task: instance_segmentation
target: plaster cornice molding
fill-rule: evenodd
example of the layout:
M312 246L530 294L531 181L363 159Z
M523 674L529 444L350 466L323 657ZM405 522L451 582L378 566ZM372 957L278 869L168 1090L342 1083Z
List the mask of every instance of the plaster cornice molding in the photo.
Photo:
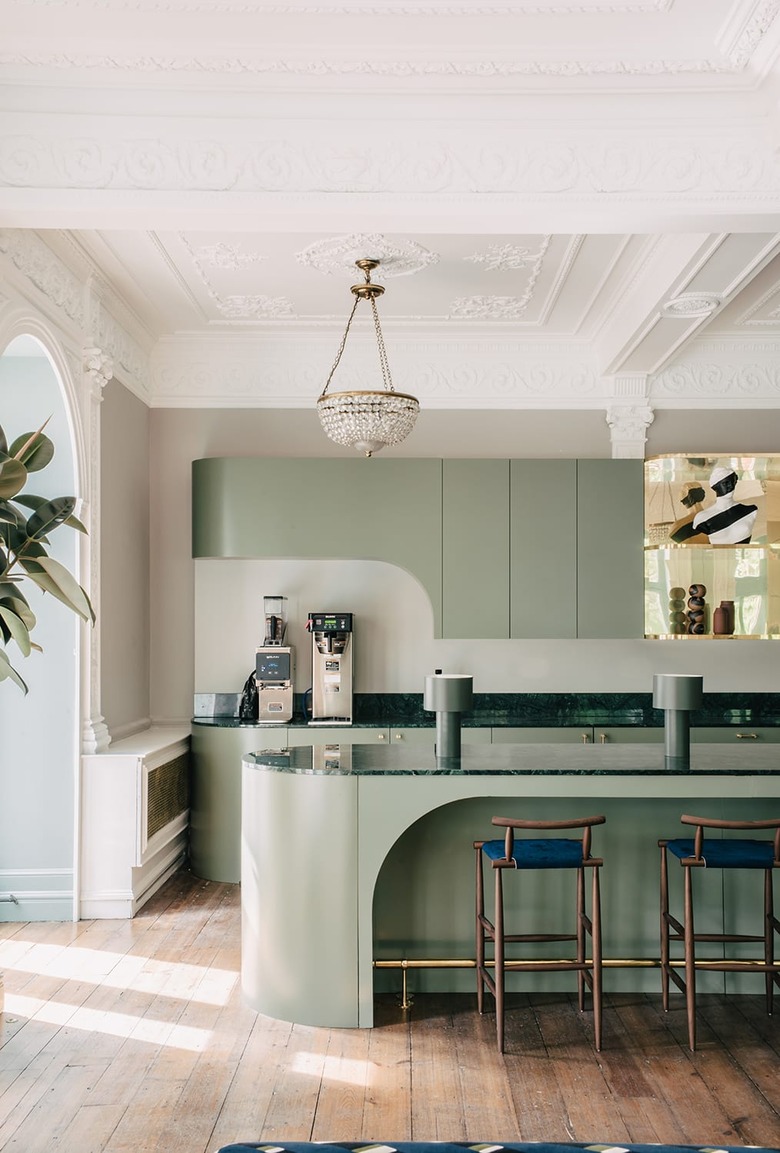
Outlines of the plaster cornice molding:
M2 52L0 56L0 66L60 70L127 72L141 75L158 73L237 75L392 78L402 80L416 77L498 79L537 77L581 77L718 75L743 72L747 59L737 64L725 58L606 60L506 60L499 58L466 60L456 58L391 60L369 59L338 59L301 56L297 58L210 55L204 56L149 55L48 52Z
M14 229L0 229L0 259L21 274L24 280L42 296L50 307L49 311L62 318L70 325L83 329L86 321L86 306L84 284L67 266L34 232Z
M519 358L514 342L459 341L453 342L394 342L392 355L393 381L398 390L412 393L434 408L549 407L564 398L575 407L600 394L598 373L584 349L544 348L536 345ZM273 341L262 344L259 355L253 340L241 346L219 342L161 342L152 359L152 407L228 407L233 406L299 408L311 406L322 389L332 355L332 340L303 342ZM339 369L338 389L366 388L366 375L377 376L374 346L354 364Z
M669 11L674 0L597 0L579 4L563 2L546 5L529 0L507 0L503 3L458 3L453 0L422 0L418 3L387 4L387 0L354 0L348 2L314 3L310 0L289 0L285 3L268 0L260 4L255 0L17 0L17 3L46 7L70 7L99 10L190 13L307 14L347 14L409 16L496 15L566 15L627 14Z
M742 354L734 359L685 361L669 367L652 379L649 393L651 400L657 407L665 402L675 404L706 401L712 407L744 407L751 402L757 407L780 407L780 367L776 348L774 354L766 353L761 357L756 351L747 361Z
M598 141L583 125L577 134L541 140L535 132L519 133L510 144L489 128L464 125L456 137L442 139L441 130L431 128L429 140L421 124L418 140L377 138L355 125L346 153L342 130L318 123L316 139L284 138L281 124L276 135L260 139L249 122L244 140L190 139L183 134L164 139L132 138L132 121L119 128L113 120L114 134L109 138L64 135L6 137L0 144L0 183L16 188L149 192L160 191L309 194L457 195L500 194L534 202L541 196L596 199L604 204L638 192L653 202L698 203L703 196L727 206L737 196L766 197L768 210L774 207L780 186L780 159L765 141L754 139L743 128L723 126L716 139L649 131L642 136L603 126Z

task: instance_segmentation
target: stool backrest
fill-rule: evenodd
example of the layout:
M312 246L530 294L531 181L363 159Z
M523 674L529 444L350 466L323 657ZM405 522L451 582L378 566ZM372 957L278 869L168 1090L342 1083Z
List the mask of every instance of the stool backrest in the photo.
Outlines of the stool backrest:
M507 861L511 861L514 849L514 829L520 829L541 831L572 829L582 829L582 852L583 860L587 860L590 856L591 838L591 830L593 826L605 823L606 818L602 815L574 819L553 821L543 820L528 820L494 816L491 823L496 826L505 828L505 857Z
M680 819L683 824L695 826L694 843L694 859L701 859L703 855L704 832L705 828L725 830L747 830L754 831L774 829L774 867L780 867L780 817L766 820L731 820L696 816L688 814L683 814Z

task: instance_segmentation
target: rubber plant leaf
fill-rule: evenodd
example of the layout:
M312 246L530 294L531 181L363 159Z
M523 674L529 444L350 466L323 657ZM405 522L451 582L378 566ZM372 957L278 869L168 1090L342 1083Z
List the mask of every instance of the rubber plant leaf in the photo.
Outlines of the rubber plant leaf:
M43 538L51 531L66 521L72 514L76 504L76 497L58 497L41 504L28 520L26 526L27 535L30 539L37 540Z
M15 525L20 525L20 514L9 501L0 499L0 523Z
M34 559L24 555L18 558L30 579L45 591L49 592L85 620L94 623L95 615L87 594L64 565L52 558L43 556Z
M24 433L13 442L9 450L10 455L24 464L29 472L39 471L47 466L54 457L55 452L53 443L42 431L48 421L35 432Z
M14 595L8 595L0 597L0 609L6 607L15 613L22 621L30 633L35 626L36 622L36 618L26 601L22 598L22 594L14 588Z
M28 473L24 464L20 461L11 458L0 461L0 499L6 499L13 498L25 485Z
M6 606L0 603L0 619L24 656L29 656L31 650L29 630L19 616Z
M8 452L8 448L7 439L3 429L0 426L0 453L7 454Z
M0 681L7 679L11 679L26 695L28 691L28 687L24 681L12 666L3 649L0 647Z

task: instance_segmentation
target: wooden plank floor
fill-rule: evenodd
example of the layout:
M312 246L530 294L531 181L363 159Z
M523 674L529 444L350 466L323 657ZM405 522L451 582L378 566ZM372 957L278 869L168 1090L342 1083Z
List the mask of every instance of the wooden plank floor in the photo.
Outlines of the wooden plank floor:
M0 1150L13 1153L211 1153L235 1139L376 1139L535 1140L754 1145L780 1148L780 1017L766 1018L761 996L702 997L699 1021L700 1051L688 1053L681 997L665 1015L658 996L618 995L606 1000L603 1053L594 1052L590 1019L568 995L513 995L509 1004L506 1056L496 1054L493 1015L477 1016L472 995L420 996L407 1014L392 995L378 998L374 1030L335 1030L297 1026L259 1016L242 1004L239 985L239 887L203 882L183 871L172 878L134 920L0 925L0 971L4 972L6 1011L0 1022Z

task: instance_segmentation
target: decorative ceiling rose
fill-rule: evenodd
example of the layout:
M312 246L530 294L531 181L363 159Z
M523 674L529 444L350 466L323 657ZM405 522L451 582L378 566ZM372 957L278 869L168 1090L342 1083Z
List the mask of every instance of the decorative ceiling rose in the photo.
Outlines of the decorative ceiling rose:
M333 237L316 243L295 255L300 263L309 266L326 275L330 275L352 270L355 265L360 266L361 255L370 251L376 267L381 263L383 279L398 276L411 275L439 261L439 256L411 240L389 241L380 234L355 234L350 236Z
M662 312L664 316L679 318L689 318L704 317L713 313L721 305L721 298L715 294L705 293L685 293L666 301L662 307Z
M364 283L350 287L355 299L338 352L322 393L317 402L317 410L325 433L335 443L356 449L367 457L387 446L399 443L411 432L419 412L419 402L415 397L394 391L375 299L384 293L384 288L370 281L371 272L380 264L376 259L360 259L354 262L366 276ZM372 311L384 388L380 390L363 390L328 393L328 388L342 356L355 312L360 300L368 300Z

